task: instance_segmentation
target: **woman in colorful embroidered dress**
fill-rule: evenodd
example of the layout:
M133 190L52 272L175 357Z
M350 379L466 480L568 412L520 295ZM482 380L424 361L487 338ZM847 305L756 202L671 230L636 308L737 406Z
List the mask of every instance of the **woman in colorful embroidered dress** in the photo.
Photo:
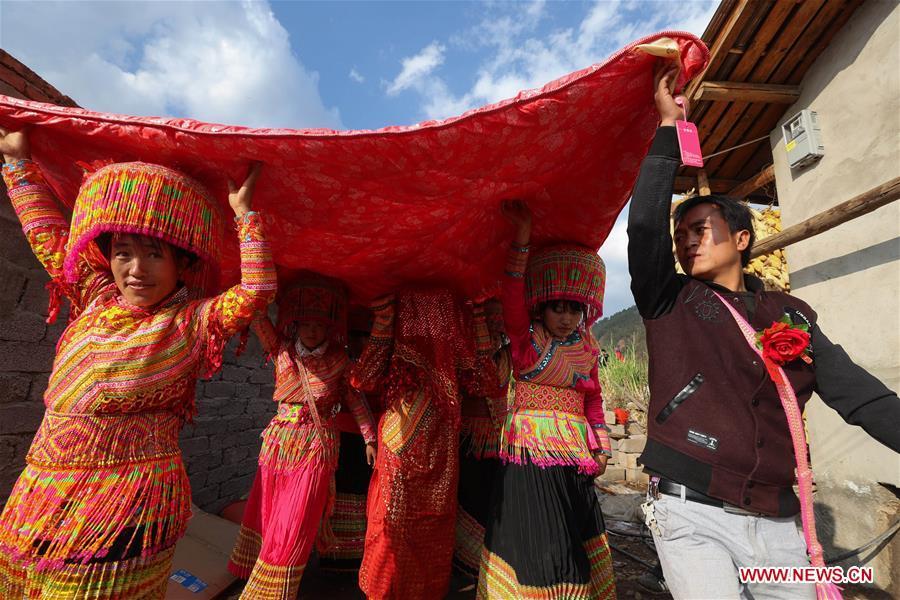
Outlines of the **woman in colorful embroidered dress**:
M279 403L277 413L263 433L258 470L248 499L242 524L228 567L233 574L248 581L241 598L255 599L291 599L295 597L310 553L315 543L321 523L326 523L333 500L333 477L337 465L339 439L334 420L344 401L353 415L366 443L365 452L370 465L375 459L375 437L374 424L366 402L348 383L350 361L345 349L347 300L345 286L338 281L313 273L303 273L298 281L280 294L277 332L266 316L256 321L253 326L266 352L273 357L275 368L275 401ZM328 544L332 537L326 534L322 539Z
M499 455L503 462L495 481L478 586L478 598L602 599L615 597L615 585L609 548L598 498L593 488L593 476L603 472L611 451L602 409L602 398L597 374L599 348L586 328L601 315L605 273L600 257L588 248L571 245L548 247L528 260L532 214L522 202L505 203L503 212L517 227L515 243L512 247L502 290L505 329L510 341L515 380L515 399L502 430Z
M508 346L503 345L502 305L497 299L474 305L473 313L476 336L486 338L483 343L488 350L485 354L491 360L489 377L496 373L498 381L487 397L463 394L461 408L460 454L460 471L457 497L458 504L453 562L454 568L474 585L479 572L485 532L490 506L490 492L496 472L501 428L506 416L508 386L511 373L511 365Z
M353 385L365 391L384 391L384 413L378 425L378 459L368 493L368 520L363 561L359 577L360 587L369 599L429 600L443 597L448 591L454 542L460 412L460 389L477 394L475 375L475 351L471 325L458 300L447 289L408 290L397 295L396 304L391 298L375 304L375 321L369 343L353 372Z
M269 304L276 287L274 267L258 214L250 211L250 202L259 168L254 169L240 190L233 189L228 199L236 215L241 255L242 283L217 296L202 298L217 287L215 280L224 227L215 204L201 185L173 169L144 163L111 164L88 174L76 200L71 226L67 223L37 165L30 161L25 135L0 131L4 181L33 252L51 276L51 300L64 295L71 301L70 322L61 336L44 399L47 410L27 456L25 466L0 517L0 598L55 598L152 599L164 597L176 541L183 535L190 512L190 491L178 444L178 429L193 414L196 379L220 368L223 343ZM108 251L103 257L94 241Z

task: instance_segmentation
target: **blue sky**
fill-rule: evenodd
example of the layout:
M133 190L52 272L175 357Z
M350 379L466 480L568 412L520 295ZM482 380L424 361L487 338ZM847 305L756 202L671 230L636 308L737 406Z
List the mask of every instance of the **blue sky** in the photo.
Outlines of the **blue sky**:
M0 45L87 109L116 113L186 117L207 121L263 127L370 129L447 117L506 98L603 59L632 40L665 29L687 30L700 36L718 4L714 0L641 0L488 2L278 2L257 1L229 2L75 2L3 2L0 6ZM625 258L624 217L620 219L601 253L608 265L607 315L631 305Z

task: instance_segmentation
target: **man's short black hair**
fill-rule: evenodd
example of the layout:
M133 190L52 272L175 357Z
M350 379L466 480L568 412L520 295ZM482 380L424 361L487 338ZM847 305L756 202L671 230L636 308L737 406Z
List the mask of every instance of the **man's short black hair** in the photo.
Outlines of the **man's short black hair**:
M711 204L718 207L732 234L746 229L750 236L747 248L741 252L741 263L744 268L749 264L752 250L755 240L752 213L746 204L734 198L722 195L707 195L705 196L695 196L683 202L676 207L673 218L676 227L687 212L698 205Z

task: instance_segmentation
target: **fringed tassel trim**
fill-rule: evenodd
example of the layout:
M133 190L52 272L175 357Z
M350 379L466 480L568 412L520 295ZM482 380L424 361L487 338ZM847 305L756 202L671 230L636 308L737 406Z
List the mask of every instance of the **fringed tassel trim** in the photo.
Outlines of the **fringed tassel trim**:
M149 557L173 545L183 535L190 512L190 487L180 456L107 467L50 469L28 464L17 482L0 519L0 551L39 570L60 568L69 563L86 563L105 557L114 543L129 535L128 545L141 542L140 556Z
M276 471L290 470L306 466L313 461L326 461L329 465L336 466L339 447L339 438L334 427L330 426L324 427L325 443L324 449L315 427L312 423L293 423L281 421L276 416L261 434L263 440L258 463Z
M587 434L588 424L583 414L575 414L549 410L518 410L508 415L501 433L499 457L504 461L519 464L531 463L540 467L559 466L576 466L580 472L590 475L596 475L598 468L590 453Z

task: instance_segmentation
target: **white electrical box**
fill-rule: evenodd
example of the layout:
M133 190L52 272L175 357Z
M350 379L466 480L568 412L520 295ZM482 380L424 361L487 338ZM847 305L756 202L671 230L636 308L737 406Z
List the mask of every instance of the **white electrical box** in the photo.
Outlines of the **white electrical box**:
M821 133L817 118L817 113L806 108L789 119L782 126L783 138L790 168L805 166L820 159L824 154L824 147L821 140Z

